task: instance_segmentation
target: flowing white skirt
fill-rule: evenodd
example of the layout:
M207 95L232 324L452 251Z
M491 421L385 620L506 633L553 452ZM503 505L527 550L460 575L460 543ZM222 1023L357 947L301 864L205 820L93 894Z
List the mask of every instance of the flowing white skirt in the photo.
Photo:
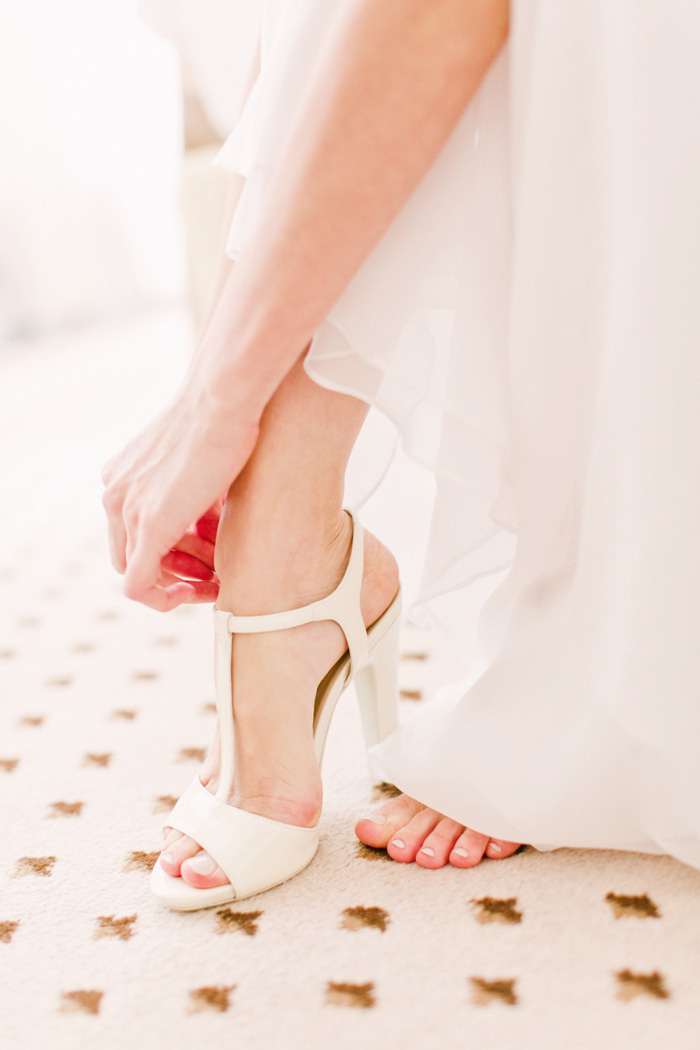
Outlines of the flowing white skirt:
M669 853L700 868L700 123L700 7L692 0L513 0L511 37L439 157L317 332L304 366L315 382L366 400L395 424L407 451L436 472L436 498L419 602L460 646L477 636L488 667L468 693L429 704L370 754L373 772L438 810L486 834L545 847L595 847ZM233 259L244 249L294 106L336 12L329 0L237 0L241 12L258 11L259 38L249 32L250 52L237 68L250 79L260 41L260 74L219 157L221 165L247 178L227 241ZM484 579L492 582L475 626L469 589ZM386 451L377 447L377 472L382 473Z

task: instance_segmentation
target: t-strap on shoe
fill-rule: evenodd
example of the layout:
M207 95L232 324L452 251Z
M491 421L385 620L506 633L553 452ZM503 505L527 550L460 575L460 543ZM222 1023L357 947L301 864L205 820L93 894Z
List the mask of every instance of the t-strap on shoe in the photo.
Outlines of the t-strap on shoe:
M316 755L321 766L331 718L341 694L354 678L367 749L384 739L398 725L398 652L401 606L400 586L388 609L367 629L359 607L364 565L362 525L351 511L347 511L353 523L351 551L345 573L338 587L329 596L301 608L267 615L240 616L214 608L216 699L221 751L221 770L216 794L212 794L196 776L163 823L188 835L213 857L230 881L226 884L209 888L193 888L180 877L169 876L157 862L151 874L151 890L165 905L176 910L196 910L236 901L271 888L301 872L313 858L319 845L319 825L300 827L275 821L227 804L233 782L234 734L231 668L233 634L269 632L327 619L338 622L345 635L349 648L318 684L313 724Z

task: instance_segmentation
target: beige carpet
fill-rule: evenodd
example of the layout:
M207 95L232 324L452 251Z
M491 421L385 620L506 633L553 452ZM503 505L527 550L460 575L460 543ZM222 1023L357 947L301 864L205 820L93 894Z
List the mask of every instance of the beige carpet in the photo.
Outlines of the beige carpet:
M189 914L170 913L148 895L148 872L158 850L162 817L191 778L213 731L210 611L186 608L164 617L125 601L107 562L96 472L102 460L148 411L158 387L176 384L189 333L180 316L165 316L14 349L0 361L0 425L3 439L0 543L0 802L4 844L0 864L0 1044L1 1048L245 1048L456 1047L652 1048L700 1048L700 874L668 858L608 852L525 850L506 862L487 861L469 872L400 866L356 844L351 825L379 793L368 777L353 694L344 696L331 731L324 772L326 796L321 850L312 865L292 882L237 906ZM403 717L425 702L435 686L462 673L436 639L407 624L402 658ZM405 487L364 519L400 547L405 578L416 579L405 531L419 491Z

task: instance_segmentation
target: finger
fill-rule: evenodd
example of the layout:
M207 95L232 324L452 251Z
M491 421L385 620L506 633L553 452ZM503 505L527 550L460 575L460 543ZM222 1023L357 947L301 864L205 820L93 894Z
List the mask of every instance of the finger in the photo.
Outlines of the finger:
M127 533L122 513L122 502L112 490L106 489L102 498L102 502L108 521L108 539L110 558L115 569L123 574L126 568Z
M139 603L159 612L168 612L180 605L190 603L192 592L189 584L182 583L166 587L155 585L147 590L141 592L141 596L137 599Z
M219 577L213 576L212 580L202 581L196 580L186 581L190 589L185 599L187 604L213 603L217 599L220 587ZM172 585L183 582L180 578L164 570L157 586L166 589L172 594ZM176 604L183 604L183 600L179 599Z
M215 547L214 543L207 539L199 536L194 532L187 531L172 547L173 550L181 551L192 556L197 559L210 569L214 569L214 561Z
M207 540L213 544L216 540L218 528L223 502L223 500L218 500L197 522L195 526L196 534L203 539Z
M124 574L126 570L126 551L127 535L122 518L110 519L108 523L108 538L110 557L113 566L119 574Z
M190 582L194 592L188 600L188 604L192 604L213 603L217 601L220 585L218 578L205 582L195 581Z
M102 482L105 486L109 485L113 474L116 457L114 456L108 459L102 467L100 476Z
M127 562L124 583L124 593L128 598L161 609L167 589L161 584L162 573L161 558L165 552L159 552L157 548L141 539L130 549L130 537L127 537ZM179 583L171 586L181 588L180 593L186 593L182 588L189 588L189 584ZM152 604L155 601L159 602L157 606Z
M163 569L179 577L197 580L210 580L214 571L197 558L175 549L168 552L161 560Z

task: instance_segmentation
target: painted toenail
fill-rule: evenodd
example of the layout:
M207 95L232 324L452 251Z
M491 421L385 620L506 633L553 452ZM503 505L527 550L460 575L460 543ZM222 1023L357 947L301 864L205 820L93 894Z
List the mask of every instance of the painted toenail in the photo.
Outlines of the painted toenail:
M462 847L456 847L453 851L453 853L459 856L464 857L468 857L468 851Z
M424 854L430 857L435 857L435 851L430 847L423 847L419 852Z
M161 862L170 865L174 864L174 856L169 852L161 854Z
M405 843L401 840L397 838L397 839L392 840L392 845L400 849L404 849L405 847Z
M385 825L388 819L386 815L382 814L375 814L364 817L363 819L371 822L381 826Z
M190 861L191 867L196 873L207 876L214 873L218 866L211 856L203 851Z
M498 852L498 853L502 852L502 848L499 844L492 841L489 845L489 850L494 852Z

